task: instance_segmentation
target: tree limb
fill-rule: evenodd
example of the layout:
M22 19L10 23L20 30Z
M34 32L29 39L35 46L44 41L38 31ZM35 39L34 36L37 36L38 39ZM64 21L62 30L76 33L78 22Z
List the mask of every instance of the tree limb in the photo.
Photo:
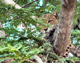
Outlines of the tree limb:
M22 6L22 8L24 8L30 5L35 2L37 1L35 0Z
M18 4L15 4L17 3L12 0L1 0L4 4L8 5L12 5L13 6L17 9L21 9L21 5L20 7Z

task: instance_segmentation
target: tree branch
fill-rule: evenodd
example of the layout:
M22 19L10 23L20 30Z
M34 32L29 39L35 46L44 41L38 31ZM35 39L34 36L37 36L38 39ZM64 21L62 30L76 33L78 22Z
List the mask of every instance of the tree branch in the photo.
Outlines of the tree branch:
M4 4L8 5L12 5L13 6L17 9L22 9L20 8L22 7L17 4L12 0L1 0Z
M37 1L35 0L22 6L22 8L24 8L30 5L35 2Z

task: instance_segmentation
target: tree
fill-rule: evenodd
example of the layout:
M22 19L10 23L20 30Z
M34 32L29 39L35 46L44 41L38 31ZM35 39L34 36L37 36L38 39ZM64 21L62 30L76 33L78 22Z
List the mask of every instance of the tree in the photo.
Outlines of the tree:
M73 17L73 16L75 8L75 4L77 0L72 1L74 0L65 0L67 1L63 0L60 2L62 2L61 5L62 3L61 15L60 13L59 22L57 28L54 34L55 34L53 38L54 40L55 38L55 42L53 44L53 48L56 53L61 56L63 56L67 48L67 45L69 45L69 43L71 40L70 39L71 35L72 23L73 19L72 21ZM79 57L80 57L79 54L80 56L79 50L80 48L73 45L71 47L71 53L76 56ZM76 51L76 52L75 53L75 51Z
M53 50L54 48L57 54L58 52L58 55L63 56L66 50L68 43L69 45L71 33L72 24L72 20L75 6L76 0L72 1L74 0L61 0L62 7L60 16L58 26L54 36L55 41L53 46L54 46Z

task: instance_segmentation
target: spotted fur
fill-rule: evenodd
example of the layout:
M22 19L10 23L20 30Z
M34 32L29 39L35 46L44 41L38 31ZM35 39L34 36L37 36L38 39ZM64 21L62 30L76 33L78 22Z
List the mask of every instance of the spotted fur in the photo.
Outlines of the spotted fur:
M71 47L72 44L70 40L68 47L67 45L67 48L65 54L63 56L64 58L68 57Z
M42 17L41 18L45 18L46 19L46 21L48 24L51 24L51 26L50 27L45 27L43 29L46 32L44 33L44 38L48 40L47 38L50 38L50 37L52 38L51 36L53 36L54 33L55 31L55 28L57 26L58 20L57 17L58 17L58 14L56 12L52 14L45 14L45 15L42 15ZM69 45L67 47L65 54L62 57L63 57L65 58L68 57L68 54L69 54L71 48L71 41L69 42ZM50 41L50 40L49 40Z

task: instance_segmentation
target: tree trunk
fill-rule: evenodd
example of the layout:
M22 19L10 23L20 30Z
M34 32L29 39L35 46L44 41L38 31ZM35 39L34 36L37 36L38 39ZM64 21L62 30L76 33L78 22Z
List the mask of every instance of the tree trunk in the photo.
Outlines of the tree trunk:
M55 39L54 43L53 44L53 48L54 52L61 56L63 56L66 50L68 43L69 45L71 35L72 21L74 11L76 0L61 0L62 8L61 9L61 13L59 19L59 21L56 31L55 31L53 39Z

